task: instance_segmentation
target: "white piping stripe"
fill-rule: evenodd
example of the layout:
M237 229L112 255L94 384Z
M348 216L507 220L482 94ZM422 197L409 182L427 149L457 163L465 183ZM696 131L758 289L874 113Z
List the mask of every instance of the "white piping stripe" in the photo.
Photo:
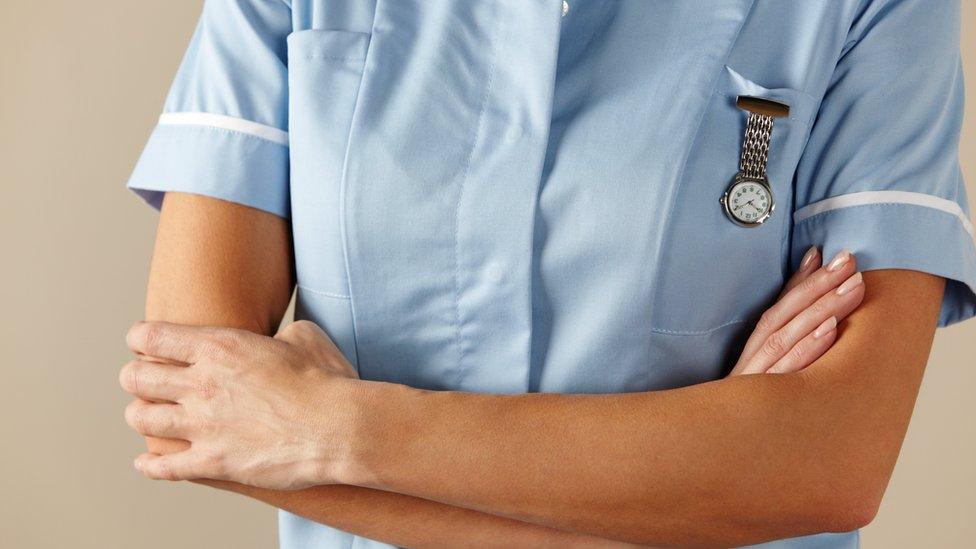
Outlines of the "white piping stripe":
M270 126L247 120L218 114L198 112L172 112L162 114L159 119L159 125L195 125L212 127L239 132L264 139L287 146L289 142L288 132Z
M970 236L974 236L974 227L958 203L953 201L922 193L903 191L865 191L833 197L810 204L794 212L794 223L798 223L804 220L824 212L837 209L855 206L877 204L908 204L936 209L956 216Z

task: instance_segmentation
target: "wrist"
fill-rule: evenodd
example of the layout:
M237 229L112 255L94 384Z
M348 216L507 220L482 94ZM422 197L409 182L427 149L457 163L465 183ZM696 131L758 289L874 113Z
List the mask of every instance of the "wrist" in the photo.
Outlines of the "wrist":
M417 424L414 420L416 408L409 403L420 391L407 386L394 383L358 380L353 380L344 388L339 419L343 424L344 440L339 441L340 454L332 470L333 483L379 488L384 485L405 445L417 435Z

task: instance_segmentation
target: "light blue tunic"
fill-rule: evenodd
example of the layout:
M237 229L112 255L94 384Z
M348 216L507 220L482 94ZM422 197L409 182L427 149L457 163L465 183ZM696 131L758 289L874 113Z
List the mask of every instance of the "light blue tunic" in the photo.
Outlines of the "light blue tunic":
M570 0L566 16L558 0L209 0L156 127L128 185L157 208L165 191L199 193L256 207L292 219L298 279L298 317L316 321L330 333L363 378L427 388L504 393L534 392L601 393L668 389L725 376L758 313L768 306L809 245L820 245L828 258L844 246L856 252L861 269L901 268L929 272L948 278L940 326L976 315L976 249L956 152L964 101L959 51L958 0L682 0ZM777 208L760 228L742 228L728 221L718 200L736 172L746 117L733 102L740 93L788 102L791 116L774 124L768 172ZM280 512L280 539L285 548L390 547ZM772 542L769 547L853 547L859 537L855 532Z

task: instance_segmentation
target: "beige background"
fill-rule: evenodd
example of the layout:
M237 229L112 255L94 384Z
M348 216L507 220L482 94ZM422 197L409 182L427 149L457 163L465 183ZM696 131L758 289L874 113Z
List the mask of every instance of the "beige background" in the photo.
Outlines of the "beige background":
M0 3L0 235L0 301L5 309L0 327L0 546L12 548L59 547L142 548L273 547L276 542L275 514L270 507L193 485L155 483L142 479L129 465L143 444L123 423L122 410L127 400L115 381L118 367L129 358L122 337L133 320L141 316L156 215L122 187L152 127L196 19L200 2L110 0L26 2L6 0ZM939 332L911 429L879 517L862 535L865 548L972 547L976 536L976 433L972 422L976 406L976 320ZM963 149L971 200L976 197L976 86L970 86ZM963 47L969 76L976 76L976 3L965 1Z

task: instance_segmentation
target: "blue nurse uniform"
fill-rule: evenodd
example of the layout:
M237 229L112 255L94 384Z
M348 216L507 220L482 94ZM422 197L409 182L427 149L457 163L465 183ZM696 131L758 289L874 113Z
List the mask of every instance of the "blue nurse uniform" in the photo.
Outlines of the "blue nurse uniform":
M323 325L364 378L424 388L503 393L531 392L602 393L667 389L719 378L727 372L758 314L769 305L808 247L818 244L828 258L844 246L856 253L862 270L897 268L930 272L948 279L939 321L942 326L976 315L976 255L969 209L957 159L963 104L958 0L811 0L797 3L756 0L568 0L503 0L208 0L158 122L127 186L157 208L165 191L198 193L251 206L291 219L298 280L297 315ZM737 171L746 115L734 105L739 94L787 102L790 116L774 123L767 174L778 207L759 228L741 228L728 220L718 200ZM280 512L280 537L283 548L390 547ZM775 541L769 547L852 547L859 537L855 532Z

